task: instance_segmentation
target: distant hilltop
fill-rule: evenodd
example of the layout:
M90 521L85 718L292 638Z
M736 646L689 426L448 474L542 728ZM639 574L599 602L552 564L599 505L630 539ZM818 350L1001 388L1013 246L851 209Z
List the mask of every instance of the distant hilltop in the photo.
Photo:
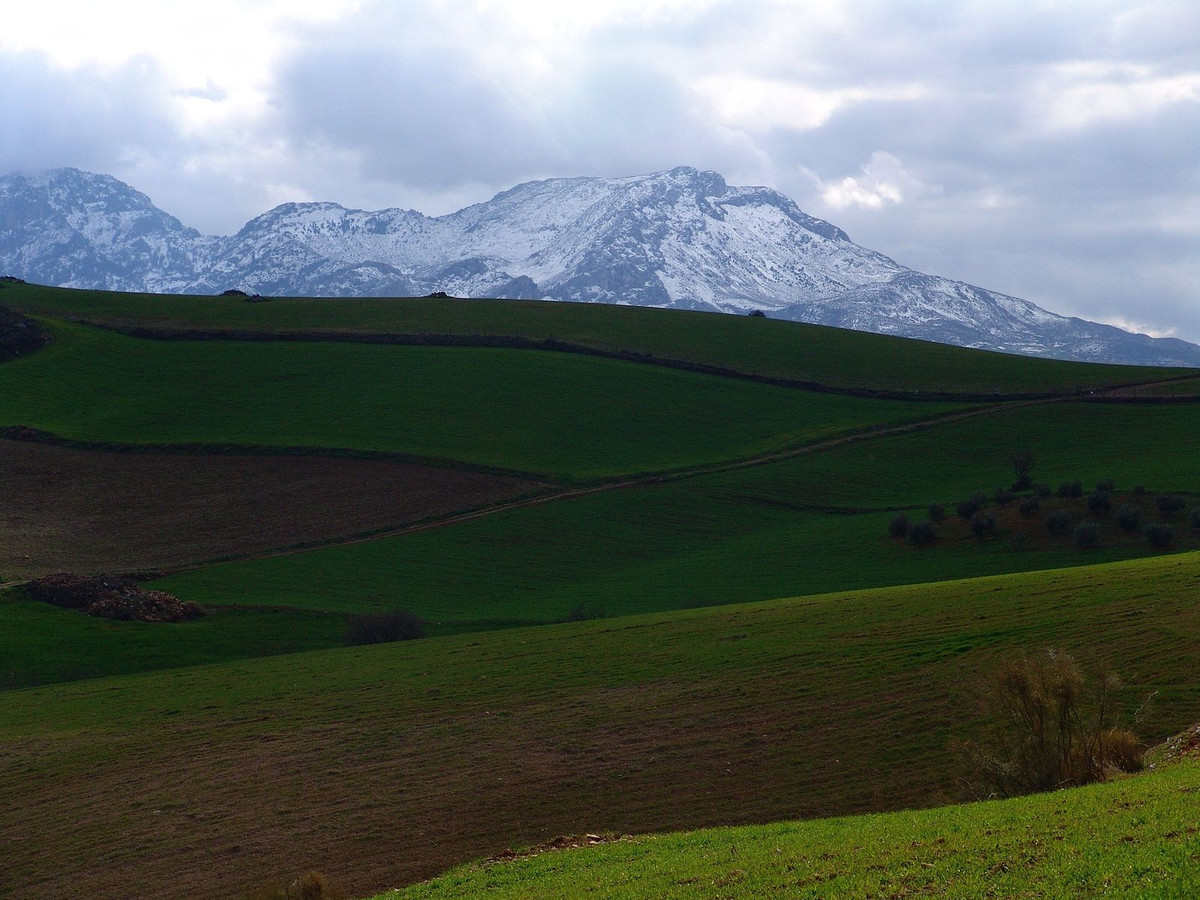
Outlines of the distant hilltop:
M231 237L204 236L154 206L148 197L113 177L64 168L33 176L0 176L0 273L58 286L167 293L216 293L233 288L266 295L335 296L421 296L440 291L455 296L558 300L668 307L742 314L759 311L774 317L1035 356L1131 364L1200 366L1200 346L1176 339L1151 337L1049 312L1030 302L946 278L922 274L857 244L833 224L805 214L791 199L769 188L729 186L718 173L681 167L669 171L621 179L577 178L528 182L447 216L431 217L409 210L354 211L333 203L287 203L256 217Z

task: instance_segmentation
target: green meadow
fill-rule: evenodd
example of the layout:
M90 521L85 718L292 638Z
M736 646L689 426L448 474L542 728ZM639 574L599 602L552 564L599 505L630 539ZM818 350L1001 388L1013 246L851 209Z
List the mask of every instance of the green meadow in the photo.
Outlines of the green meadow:
M652 897L685 900L734 896L784 898L867 897L915 895L940 898L1121 896L1151 898L1190 898L1200 893L1200 872L1193 863L1200 841L1190 796L1200 791L1200 764L1189 762L1149 775L1072 791L930 810L628 838L596 846L542 852L525 858L462 867L411 889L380 894L373 900L424 900L480 897L560 900L601 896L618 900Z
M929 502L953 503L979 490L989 493L1012 482L1012 455L1037 446L1035 474L1054 484L1079 478L1089 486L1110 477L1126 490L1139 483L1152 491L1200 491L1200 462L1183 433L1200 433L1200 406L1056 404L1018 408L935 426L917 432L852 443L782 461L587 496L539 507L513 510L454 527L264 559L220 564L176 575L157 586L207 605L276 604L329 611L366 612L400 606L438 623L554 621L579 608L615 615L821 592L1074 565L1127 556L1139 550L1113 546L1082 552L1067 541L1048 547L1032 546L1027 535L1044 533L1043 514L983 543L969 536L918 549L885 537L892 510L906 508L919 520Z
M1200 721L1200 551L1188 511L1200 505L1199 410L1185 372L1035 360L749 317L551 303L422 299L274 300L126 295L3 284L0 302L37 314L53 338L42 350L0 365L0 425L25 425L95 453L93 471L118 471L131 452L167 445L177 452L270 455L281 473L295 454L360 455L429 462L415 477L436 497L439 473L494 470L537 478L502 496L461 490L443 505L297 547L283 529L274 551L199 541L209 554L143 578L211 611L204 619L173 625L101 620L36 602L18 585L0 594L0 897L244 897L256 882L319 868L355 896L433 897L1082 896L1190 896L1195 890L1197 765L1190 763L1092 788L1000 803L945 806L968 797L955 742L980 734L988 673L1012 655L1056 646L1072 652L1089 672L1119 672L1118 706L1150 744ZM1052 497L1032 516L989 502L999 524L982 538L954 516L955 501L1012 485L1014 456L1029 453L1036 483L1115 481L1117 505L1138 501L1155 522L1154 494L1182 494L1169 548L1118 532L1112 513L1069 510L1104 525L1098 548L1048 535L1044 512L1069 503ZM341 646L351 617L397 609L425 619L426 639L366 647ZM935 543L919 548L887 534L898 511L919 522L934 501L948 508ZM606 355L528 347L439 345L436 337L557 343ZM3 508L0 528L37 530L56 510ZM573 850L524 852L590 832L621 839ZM170 329L170 340L133 337L95 324ZM322 512L290 494L274 521ZM1102 402L1092 391L1143 384L1130 402ZM763 378L823 385L841 392L762 383ZM430 345L389 344L377 336L421 338Z
M124 294L39 287L34 285L5 285L0 302L22 310L57 317L144 327L224 329L237 331L302 332L513 337L533 341L554 340L605 352L622 353L722 367L736 372L850 388L961 394L1057 393L1194 375L1194 370L1074 363L1014 356L840 329L767 319L646 308L524 301L471 301L431 298L276 298L254 303L228 298Z
M0 368L0 422L31 426L76 440L141 444L188 443L344 449L405 454L570 479L590 479L697 465L762 453L874 425L926 417L957 408L949 404L874 400L811 392L575 354L478 348L408 347L334 343L167 342L133 338L93 328L58 323L51 327L53 342L39 352Z
M391 645L320 651L8 691L1 708L0 838L16 849L7 864L49 898L77 889L82 872L66 859L105 858L109 864L85 878L103 896L136 878L148 897L198 893L192 878L214 878L224 884L315 866L361 895L511 847L533 846L563 834L655 832L929 806L958 798L961 769L952 747L981 721L977 703L988 672L1011 653L1046 646L1070 648L1090 672L1107 661L1122 674L1121 706L1131 712L1151 699L1138 726L1147 737L1170 735L1200 717L1200 663L1193 649L1200 613L1195 601L1200 554L1193 553L1103 565L446 637ZM14 840L17 832L43 836L35 844ZM90 825L82 834L67 826L84 816ZM254 854L250 869L232 846Z

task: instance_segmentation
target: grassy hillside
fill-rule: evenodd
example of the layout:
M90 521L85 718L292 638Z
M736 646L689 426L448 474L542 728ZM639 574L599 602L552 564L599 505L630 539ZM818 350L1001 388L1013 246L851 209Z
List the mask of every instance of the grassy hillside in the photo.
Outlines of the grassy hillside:
M0 367L0 423L28 425L71 438L97 442L235 444L268 447L315 447L392 452L569 478L592 478L683 467L758 453L870 425L928 416L954 408L947 404L871 400L799 390L593 357L536 351L316 343L165 342L132 338L83 326L53 324L51 346Z
M1138 728L1153 740L1200 719L1199 552L1160 553L1100 512L1101 546L1086 551L1045 531L1044 511L1065 504L1079 521L1085 500L1051 501L1033 517L1006 506L986 540L948 520L935 544L919 549L887 535L890 517L1011 484L1013 455L1032 451L1037 482L1116 480L1119 504L1140 484L1148 520L1156 491L1184 492L1186 507L1198 506L1200 403L1001 402L1007 394L1057 395L1117 383L1160 381L1179 373L1041 361L747 317L545 303L436 300L270 300L122 295L3 285L0 302L45 315L54 339L45 349L0 366L0 425L25 424L89 446L62 447L6 441L0 456L12 484L0 509L0 573L31 573L50 563L93 571L225 559L154 582L214 609L209 618L170 627L96 620L28 600L20 588L0 594L0 752L0 895L25 898L237 896L260 879L318 867L359 896L436 875L456 864L566 834L660 832L936 805L958 796L953 741L976 731L978 686L1001 658L1053 645L1073 650L1087 668L1110 664L1126 679L1119 703L1128 712L1155 696ZM460 871L415 892L503 890L522 897L534 879L567 897L592 884L619 892L622 867L665 896L918 892L930 886L1089 893L1106 878L1131 892L1180 866L1179 805L1144 794L1128 801L1145 821L1096 791L1105 826L1060 828L1058 807L1026 807L1047 832L1019 832L1020 806L974 807L952 825L949 813L616 843L579 862L551 854L506 868ZM349 615L401 607L429 619L431 638L386 646L338 648ZM843 388L975 395L959 404L817 392L647 363L664 361ZM629 359L521 347L387 345L379 334L560 342ZM253 340L135 338L70 319L233 331ZM1174 552L1200 547L1200 531L1176 512ZM1021 864L1007 873L981 844L995 838ZM868 827L855 851L883 868L855 868L844 835ZM1196 378L1140 392L1178 396L1200 384ZM144 452L153 444L194 445L175 455ZM323 340L261 341L263 331ZM1069 887L1038 874L1065 870Z
M419 900L488 898L640 900L647 897L693 900L731 896L785 898L860 898L916 895L939 898L1116 896L1150 898L1189 898L1200 894L1200 870L1193 864L1197 848L1194 794L1200 791L1200 762L1193 761L1103 785L1015 799L922 811L629 838L599 846L544 851L521 858L462 867L415 888L378 895L374 900Z
M133 884L144 898L229 894L266 875L318 867L359 894L438 873L451 864L566 834L605 831L637 833L926 805L952 798L958 769L947 745L975 722L973 691L978 679L1006 654L1047 646L1071 647L1086 664L1108 660L1125 679L1124 702L1131 708L1158 691L1140 730L1148 738L1165 736L1200 718L1200 660L1193 651L1200 613L1194 602L1200 555L1189 554L1093 567L847 594L278 657L6 692L0 710L0 840L11 849L5 866L18 897L125 897Z
M550 339L607 352L629 353L727 368L738 372L852 388L978 394L1069 391L1193 374L1195 370L1170 370L1040 360L839 329L758 318L629 307L522 301L474 301L437 299L343 298L336 299L292 298L253 303L231 298L121 294L6 284L0 294L0 303L31 312L137 326L190 327L279 332L330 331L421 335L500 336L540 341Z
M1044 512L1026 520L1010 517L993 538L981 543L964 529L928 548L917 549L885 537L891 508L911 507L917 519L931 500L947 503L1012 482L1012 454L1036 446L1035 474L1053 484L1080 477L1088 487L1110 476L1125 490L1138 483L1151 490L1200 490L1200 464L1184 434L1200 430L1200 406L1055 405L1001 411L908 434L849 444L808 456L509 512L444 529L266 559L218 565L172 577L159 586L205 604L276 604L333 611L364 611L391 606L409 608L437 622L544 621L562 618L580 604L618 614L1080 564L1148 552L1146 545L1106 542L1094 551L1080 552L1068 539L1045 543ZM1179 521L1181 546L1189 546L1191 528Z

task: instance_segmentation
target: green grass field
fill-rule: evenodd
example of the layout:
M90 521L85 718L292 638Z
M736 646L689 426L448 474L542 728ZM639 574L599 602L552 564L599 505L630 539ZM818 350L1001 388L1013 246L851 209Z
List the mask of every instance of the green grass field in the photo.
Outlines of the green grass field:
M1038 447L1035 473L1054 484L1080 477L1089 486L1111 476L1125 489L1143 483L1150 490L1200 491L1200 461L1182 435L1200 429L1200 407L1057 404L1010 410L768 464L584 497L541 507L515 510L443 529L279 557L217 565L171 577L158 586L207 605L254 604L353 612L406 607L436 622L553 621L580 605L612 615L1082 564L1148 552L1146 547L1110 546L1082 553L1068 541L1042 548L1020 535L1044 533L1043 514L982 544L968 535L919 550L885 538L891 507L913 507L917 519L932 500L947 503L1012 482L1011 456L1023 448Z
M1111 665L1125 679L1118 705L1129 714L1152 698L1136 728L1156 741L1200 720L1199 532L1177 513L1172 553L1154 552L1138 534L1123 539L1107 518L1101 547L1085 551L1009 508L986 541L947 521L936 544L918 549L886 535L897 509L921 520L928 505L1011 484L1013 455L1031 451L1035 481L1145 485L1147 517L1156 492L1183 492L1189 509L1200 504L1200 403L955 404L813 392L626 360L543 350L320 341L137 339L60 317L171 328L522 337L843 387L982 395L1047 394L1176 376L1175 372L1034 360L748 317L547 303L437 300L241 300L108 294L4 284L0 303L49 316L52 344L0 367L0 425L23 424L89 444L280 448L421 457L447 466L532 473L601 490L404 533L307 550L204 565L152 583L212 608L209 618L173 626L95 620L29 600L20 588L0 594L0 888L15 898L241 896L257 880L321 868L356 896L440 876L399 896L710 897L1085 895L1191 896L1200 770L1193 764L1095 789L1020 801L851 819L830 816L932 807L962 797L954 741L980 732L979 690L1001 659L1052 645L1073 651L1089 671ZM348 616L396 607L428 619L430 638L380 647L339 647ZM442 872L491 854L584 833L641 834L636 840ZM430 489L447 510L500 502ZM128 448L88 458L96 473L120 466ZM1195 379L1145 391L1176 396L1196 389ZM25 528L27 509L4 509L6 528ZM286 503L271 533L288 547ZM404 524L435 515L405 507ZM576 611L605 618L564 624Z
M1072 363L1028 358L798 323L735 316L628 307L522 301L469 302L438 299L344 298L335 299L289 298L254 304L227 298L124 294L47 288L31 285L5 285L0 303L31 312L140 326L220 328L257 331L338 331L371 333L511 336L536 341L551 339L608 352L628 352L728 368L738 372L845 387L893 391L929 391L976 394L1071 391L1185 375L1195 371Z
M1138 730L1157 740L1200 718L1200 660L1193 651L1200 613L1194 601L1200 555L1193 553L1108 565L460 636L384 646L297 654L6 692L0 710L0 830L17 890L52 899L90 889L103 896L136 882L146 898L238 891L239 880L316 867L361 895L497 851L584 832L637 833L932 805L954 798L958 766L949 744L978 724L974 693L982 677L1005 655L1047 645L1073 649L1087 668L1107 661L1125 678L1124 704L1129 710L1156 694ZM67 825L87 819L85 833Z
M98 442L239 444L266 447L308 447L393 452L569 478L595 478L683 467L752 455L872 425L934 415L956 408L949 404L873 400L797 390L593 357L548 352L437 347L427 348L328 343L165 342L132 338L78 325L54 324L52 345L0 368L0 422L24 424L75 439Z
M1200 763L1193 761L1150 774L1064 792L931 810L629 838L598 846L537 853L526 858L465 866L411 889L381 894L373 900L427 900L480 897L561 900L577 898L696 900L733 896L791 898L927 896L940 898L1117 896L1151 898L1190 898L1200 893L1200 871L1194 863L1199 846L1194 795L1200 791Z

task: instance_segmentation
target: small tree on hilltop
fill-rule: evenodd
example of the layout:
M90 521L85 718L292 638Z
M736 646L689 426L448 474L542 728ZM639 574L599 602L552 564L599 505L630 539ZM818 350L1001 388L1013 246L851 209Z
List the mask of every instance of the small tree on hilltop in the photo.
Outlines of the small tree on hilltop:
M1012 490L1017 491L1024 490L1032 486L1031 472L1035 458L1030 451L1022 451L1012 456L1012 463L1016 477Z
M908 533L908 540L911 545L920 547L929 545L936 541L937 537L937 533L932 522L926 520L913 524Z
M1068 512L1064 510L1055 510L1047 515L1045 522L1047 530L1054 535L1061 535L1065 534L1070 530L1071 522L1071 518Z
M1100 541L1100 528L1097 522L1082 522L1074 529L1074 539L1076 546L1082 549L1091 549L1097 547Z
M1115 518L1122 531L1129 532L1133 532L1137 530L1140 524L1141 518L1141 511L1139 507L1130 505L1120 507Z
M1174 528L1169 524L1156 522L1147 525L1144 532L1148 542L1154 549L1164 549L1170 546L1174 539Z
M974 515L985 507L987 500L986 496L981 492L974 492L969 499L959 501L956 505L956 512L959 517L965 520L970 520Z
M1186 504L1186 502L1182 496L1175 494L1163 494L1156 496L1155 501L1156 505L1160 512L1166 515L1173 515L1183 510Z
M981 510L972 515L971 526L973 532L981 539L994 532L996 523L995 517L991 513Z

